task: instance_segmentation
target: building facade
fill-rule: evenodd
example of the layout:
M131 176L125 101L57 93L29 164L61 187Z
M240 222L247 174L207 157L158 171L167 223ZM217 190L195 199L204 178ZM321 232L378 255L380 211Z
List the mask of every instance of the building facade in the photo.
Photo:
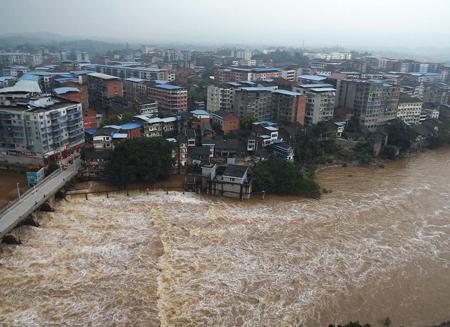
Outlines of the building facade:
M314 125L322 121L326 121L332 119L334 115L335 102L336 90L327 84L304 84L306 85L301 85L295 88L298 92L306 96L305 121L305 125Z
M182 87L168 84L156 84L153 86L148 88L148 98L154 101L157 101L160 109L174 112L183 111L187 111L187 89Z
M121 79L114 76L108 75L101 73L92 73L88 75L88 81L89 103L90 107L99 110L109 109L111 105L113 98L119 97L123 97L123 84Z
M26 105L18 104L0 107L0 153L6 156L26 157L42 162L47 158L60 152L70 150L84 143L82 104L49 97L45 97L37 100L29 101Z
M423 102L418 98L417 98L402 94L399 101L397 112L397 117L407 124L412 125L420 123L420 118L422 110Z
M383 125L390 120L395 119L397 110L400 92L400 88L398 84L391 84L378 80L342 80L338 82L337 101L337 105L351 112L356 119L364 126L370 129L374 129L379 126Z

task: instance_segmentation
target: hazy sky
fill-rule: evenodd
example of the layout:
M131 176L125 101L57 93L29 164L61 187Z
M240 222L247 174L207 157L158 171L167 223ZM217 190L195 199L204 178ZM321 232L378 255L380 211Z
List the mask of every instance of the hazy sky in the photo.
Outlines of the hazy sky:
M128 39L132 41L204 43L211 42L215 44L230 43L267 44L301 46L304 40L306 46L365 46L450 47L450 0L246 0L0 0L0 33L49 32L86 37Z

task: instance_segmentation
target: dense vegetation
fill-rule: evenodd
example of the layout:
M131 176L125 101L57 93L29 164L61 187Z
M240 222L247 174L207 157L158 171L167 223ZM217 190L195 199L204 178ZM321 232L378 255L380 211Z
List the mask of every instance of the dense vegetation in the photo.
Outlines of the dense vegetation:
M327 123L321 121L319 124L304 129L298 132L295 137L295 144L294 148L296 160L301 164L325 164L328 158L336 154L337 150L335 138L336 139L335 133L331 131L328 132Z
M119 125L131 122L135 120L134 115L136 114L126 112L119 115L112 116L108 118L104 119L101 125L103 127L109 125Z
M153 183L168 177L173 163L172 152L172 146L169 142L162 138L142 138L125 141L116 145L112 155L111 161L107 168L107 172L108 180L114 184L122 186L126 186L134 182Z
M263 191L275 194L294 195L316 198L320 198L321 192L319 184L311 178L303 175L299 168L293 163L284 161L284 160L274 158L267 161L265 161L255 166L253 178L253 187L256 192Z

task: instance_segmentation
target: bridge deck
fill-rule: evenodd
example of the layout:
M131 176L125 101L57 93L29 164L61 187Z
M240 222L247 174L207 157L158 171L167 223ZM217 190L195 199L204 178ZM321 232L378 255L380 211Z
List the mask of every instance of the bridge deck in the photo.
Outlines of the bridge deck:
M47 177L35 187L30 189L26 192L18 199L0 211L0 240L23 220L36 210L51 197L73 177L78 173L79 161L77 160L65 170L61 171L56 171Z

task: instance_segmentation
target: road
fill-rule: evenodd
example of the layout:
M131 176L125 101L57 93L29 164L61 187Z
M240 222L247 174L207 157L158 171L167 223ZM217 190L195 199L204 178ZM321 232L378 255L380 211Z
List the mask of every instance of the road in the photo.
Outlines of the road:
M30 189L10 205L0 211L0 240L23 220L36 210L60 189L64 186L66 182L76 175L79 167L79 161L75 161L75 163L71 165L66 169L62 171L56 171L46 178L34 188Z

